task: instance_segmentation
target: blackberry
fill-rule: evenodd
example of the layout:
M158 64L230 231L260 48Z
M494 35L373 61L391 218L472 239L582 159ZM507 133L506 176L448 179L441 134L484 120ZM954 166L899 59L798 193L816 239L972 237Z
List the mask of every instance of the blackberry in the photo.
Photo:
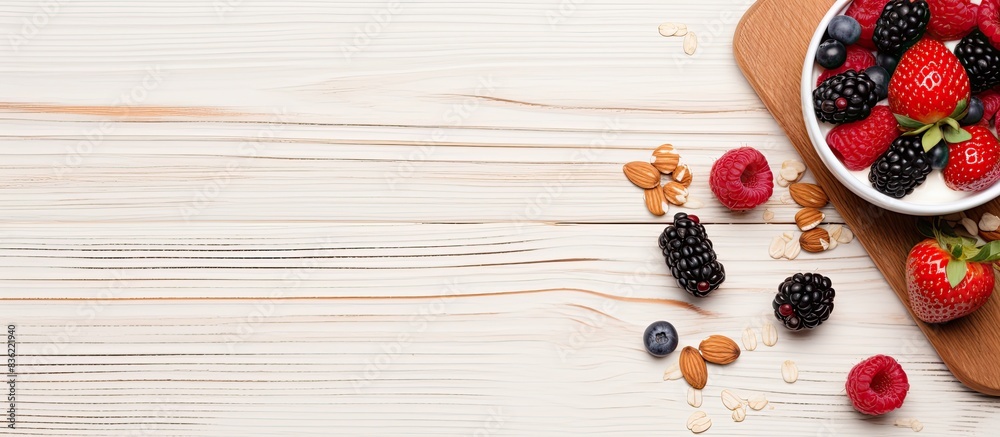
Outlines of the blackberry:
M921 136L900 136L892 143L888 150L873 163L869 175L869 181L876 190L891 197L901 198L911 193L915 188L923 183L932 169L931 161L925 153L922 145Z
M719 263L711 241L707 236L705 229L696 216L683 213L677 213L672 224L667 226L661 234L658 241L672 275L676 280L679 286L696 297L704 297L720 286L725 279L725 271L723 265Z
M828 319L834 308L833 302L835 295L831 280L827 277L816 273L798 273L786 279L779 287L772 304L776 318L783 323L785 327L791 330L811 329L816 327Z
M929 6L925 0L892 0L884 8L876 24L872 38L879 52L895 54L901 54L918 41L924 34L930 18Z
M828 78L813 91L814 110L817 118L828 123L841 124L861 120L867 118L878 101L875 82L868 77L866 73L850 70Z
M979 29L975 29L962 39L955 48L955 54L967 72L971 84L972 92L979 92L1000 84L1000 51L992 45L987 37Z

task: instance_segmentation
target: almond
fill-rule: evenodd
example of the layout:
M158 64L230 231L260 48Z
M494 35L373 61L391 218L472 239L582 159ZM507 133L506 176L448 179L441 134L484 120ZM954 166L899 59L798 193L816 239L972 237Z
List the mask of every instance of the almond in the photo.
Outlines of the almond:
M718 335L711 335L700 343L699 349L704 360L714 364L724 365L734 362L740 355L740 348L736 342L726 336Z
M817 253L827 250L830 245L830 237L827 231L821 228L816 228L805 232L800 237L799 242L802 250L809 252Z
M993 241L1000 240L1000 231L985 231L980 228L979 235L984 241L989 242Z
M693 179L688 165L681 164L676 166L676 167L672 173L672 177L674 181L678 182L685 187L689 187L692 183Z
M804 231L808 231L819 226L825 218L825 214L816 208L806 207L798 211L795 216L795 221L800 230Z
M662 192L665 200L671 204L680 206L685 204L688 199L689 192L687 188L679 182L671 181L663 185Z
M679 155L671 144L663 144L653 151L652 156L653 160L652 165L655 169L664 174L670 174L675 170L679 163Z
M803 207L821 208L827 204L829 200L822 188L817 185L808 183L794 183L789 186L789 192L793 201Z
M707 383L707 366L705 361L697 349L691 346L687 346L682 349L679 359L679 367L684 378L690 385L696 389L703 389Z
M624 165L623 170L628 180L640 188L649 189L658 187L660 180L660 174L654 166L648 163L639 161L633 161Z
M650 189L645 189L644 197L646 206L650 213L657 216L661 216L665 214L665 211L663 205L664 199L663 190L656 188L652 188Z

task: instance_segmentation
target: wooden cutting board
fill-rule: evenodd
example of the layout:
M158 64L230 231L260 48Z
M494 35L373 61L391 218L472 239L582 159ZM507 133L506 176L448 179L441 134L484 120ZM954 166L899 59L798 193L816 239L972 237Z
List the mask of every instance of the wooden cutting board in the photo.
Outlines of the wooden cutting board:
M861 242L894 291L904 303L908 302L905 278L905 258L910 248L921 239L915 228L916 218L884 210L866 202L841 185L822 163L808 137L801 111L800 80L804 57L815 29L835 0L760 0L747 11L739 24L734 37L735 58L745 76L787 135L847 223ZM1000 296L993 296L985 306L970 316L942 325L927 324L913 318L955 377L971 389L1000 397ZM996 200L968 214L977 219L983 211L1000 212L1000 201ZM905 353L905 339L900 339L900 349L884 351L888 355ZM885 292L875 289L855 292Z

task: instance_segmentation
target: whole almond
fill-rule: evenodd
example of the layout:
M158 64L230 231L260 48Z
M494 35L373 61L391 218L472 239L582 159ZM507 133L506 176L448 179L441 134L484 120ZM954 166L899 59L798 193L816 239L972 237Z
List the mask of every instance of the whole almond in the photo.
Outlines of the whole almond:
M664 144L655 149L652 155L653 161L652 166L660 172L664 174L669 174L673 172L679 164L680 156L671 144Z
M792 183L789 187L789 193L793 201L803 207L821 208L827 204L829 200L822 188L817 185L809 183Z
M692 175L688 166L684 164L681 164L676 166L676 167L672 173L672 177L674 181L678 182L685 187L689 187L692 183L693 179Z
M682 349L679 359L679 365L682 375L689 385L697 389L703 389L707 383L707 366L705 361L697 349L691 346L687 346Z
M679 206L683 205L687 202L689 193L687 188L679 182L674 181L670 181L663 185L662 190L665 199L668 203Z
M740 355L741 350L738 344L728 337L720 335L711 335L700 343L699 349L704 360L714 364L724 365L736 361Z
M1000 231L987 231L980 229L979 234L978 234L984 241L989 242L993 241L1000 240Z
M807 207L799 210L794 217L796 224L801 231L808 231L815 228L820 225L825 218L825 214L821 211L815 208Z
M635 161L627 163L623 167L623 171L629 181L641 188L648 189L659 187L660 179L660 174L654 166L648 163L639 161Z
M821 228L816 228L805 232L801 235L799 240L801 249L810 252L816 253L824 251L828 249L830 245L830 237L827 231Z
M664 205L664 198L663 191L659 188L644 189L644 196L645 204L650 213L657 216L661 216L665 214Z

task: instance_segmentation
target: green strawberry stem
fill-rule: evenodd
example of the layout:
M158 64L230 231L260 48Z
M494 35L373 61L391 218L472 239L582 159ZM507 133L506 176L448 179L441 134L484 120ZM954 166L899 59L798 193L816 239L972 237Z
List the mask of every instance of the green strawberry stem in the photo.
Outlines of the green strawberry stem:
M903 135L918 135L923 134L921 141L923 149L927 152L943 140L948 143L957 143L966 141L972 138L971 134L961 127L958 121L965 117L968 111L968 100L964 99L958 102L954 111L949 117L945 117L933 123L927 124L901 114L894 114L897 121L905 132Z
M985 263L992 263L1000 260L1000 240L990 242L980 246L976 239L958 235L953 228L941 219L937 218L932 222L921 220L917 226L920 233L926 237L935 239L941 248L950 254L951 259L946 267L946 273L949 285L953 288L959 285L966 276L968 271L968 262Z

